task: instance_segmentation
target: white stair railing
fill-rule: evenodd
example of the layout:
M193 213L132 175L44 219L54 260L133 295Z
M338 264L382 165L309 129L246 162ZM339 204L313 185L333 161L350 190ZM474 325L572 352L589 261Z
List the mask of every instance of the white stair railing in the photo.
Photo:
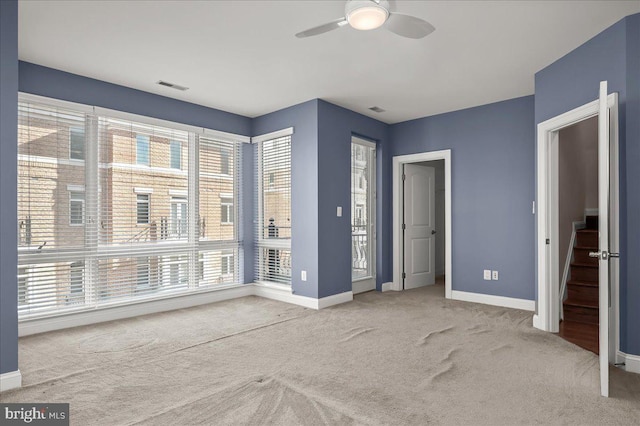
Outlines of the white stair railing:
M565 294L567 290L567 283L570 271L571 263L573 262L574 248L576 243L577 237L577 230L586 228L586 221L577 221L572 223L572 228L573 228L570 242L568 248L560 289L560 295L559 299L560 309L560 319L564 321L563 303L565 298Z

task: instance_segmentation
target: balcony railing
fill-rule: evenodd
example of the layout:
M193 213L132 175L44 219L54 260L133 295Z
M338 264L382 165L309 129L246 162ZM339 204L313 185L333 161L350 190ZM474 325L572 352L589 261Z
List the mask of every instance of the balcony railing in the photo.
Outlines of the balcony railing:
M367 231L367 225L354 225L352 228L352 279L359 279L371 276L369 269L369 249Z

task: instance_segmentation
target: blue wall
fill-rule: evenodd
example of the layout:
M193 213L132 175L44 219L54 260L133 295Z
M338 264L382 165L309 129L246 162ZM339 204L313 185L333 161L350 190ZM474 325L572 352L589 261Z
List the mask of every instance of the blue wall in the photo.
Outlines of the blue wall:
M534 111L534 96L530 96L396 124L391 127L391 155L395 156L436 150L451 149L452 209L452 289L457 290L531 300L535 300L534 285L535 274L534 217L531 210L535 187L534 172L535 144L533 123ZM483 269L499 270L499 281L483 281Z
M377 158L377 203L376 210L378 242L376 247L377 287L380 291L382 282L391 280L391 230L390 210L383 208L391 204L390 180L381 178L390 175L390 157L387 151L389 144L389 125L324 101L319 101L318 112L318 184L319 272L319 298L352 290L351 267L351 138L354 134L376 142ZM336 206L343 206L343 217L336 217Z
M640 15L636 14L622 20L539 72L535 76L535 124L597 99L600 80L608 80L609 92L619 92L620 192L620 273L620 323L621 351L640 355L640 310L640 264L636 261L640 256L640 173L638 166L640 160L639 99L640 72L639 68L640 56L639 27Z
M252 122L252 135L256 136L284 129L290 127L294 127L294 133L292 137L291 195L292 201L291 223L292 229L292 289L295 294L314 298L318 297L319 270L318 259L318 109L318 100L313 100L256 118ZM302 269L307 271L307 281L303 282L300 278Z
M18 370L18 351L17 340L18 336L17 313L17 152L17 105L18 83L18 1L0 1L0 201L0 240L4 244L0 246L0 374Z
M130 88L21 61L19 65L19 88L21 92L44 96L93 106L97 106L140 115L242 135L249 136L251 127L251 119L246 117Z

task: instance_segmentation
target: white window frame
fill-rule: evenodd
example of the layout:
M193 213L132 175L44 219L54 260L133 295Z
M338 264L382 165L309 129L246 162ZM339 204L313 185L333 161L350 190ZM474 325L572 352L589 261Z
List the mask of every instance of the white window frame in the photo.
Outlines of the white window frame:
M82 131L83 137L84 138L85 129L84 128L76 127L70 127L69 130L69 160L74 161L84 161L85 159L86 153L85 146L83 146L82 154L83 154L82 158L74 158L72 155L73 152L72 147L72 137L74 132Z
M264 192L270 190L264 186L263 166L260 160L262 157L262 146L264 142L288 136L291 136L291 155L293 155L293 141L294 127L284 129L250 138L251 142L257 145L257 156L256 167L257 171L258 203L256 223L258 228L255 236L256 244L257 261L256 270L262 270L264 260L262 256L263 249L269 249L281 251L289 251L291 258L293 255L291 248L291 238L285 239L284 238L270 239L263 237L264 221L263 202ZM290 287L294 275L291 272L291 280L289 284L275 283L275 284ZM262 281L256 275L256 282L263 283L274 284L268 281ZM292 189L290 188L290 195Z
M136 225L149 225L151 216L151 193L136 193ZM147 204L146 222L140 222L140 205ZM144 200L141 201L140 197L146 197L146 201Z
M233 194L220 194L221 217L220 222L223 225L233 225L235 222L235 211L234 207L235 205L234 201ZM227 220L223 220L225 215ZM231 201L224 201L229 200ZM231 220L228 219L231 218Z
M106 308L151 302L168 297L178 297L186 294L216 291L222 287L210 286L214 281L207 282L205 287L201 287L199 265L204 253L214 250L230 249L237 254L236 261L242 264L241 230L235 229L234 241L199 241L197 208L188 208L189 224L189 241L160 242L146 245L109 246L101 245L99 237L95 237L90 247L88 243L76 253L67 254L66 248L50 248L40 251L33 247L19 247L19 268L26 272L24 281L28 292L31 287L38 284L30 282L33 268L57 268L62 259L76 258L85 262L84 283L85 303L81 306L58 307L46 310L35 308L20 312L19 319L21 336L69 326L75 320L51 323L48 318L61 315L81 315L83 323L91 323L91 317L98 321L111 316ZM249 137L122 112L68 102L19 92L19 102L40 104L51 107L57 107L85 114L85 171L87 188L94 188L85 192L85 227L97 236L100 223L96 215L100 206L99 191L99 160L97 148L99 133L98 121L103 118L126 120L144 124L189 132L188 145L188 170L162 169L188 175L188 190L175 190L187 195L189 205L197 205L199 172L198 153L198 136L223 142L238 144L251 142ZM98 261L119 258L147 259L150 288L139 292L145 295L104 301L94 286L99 284ZM187 256L190 265L188 288L169 293L153 292L151 269L155 263L151 258L173 254ZM236 187L241 187L242 161L240 157L234 161L233 172L229 179L237 179ZM147 194L149 199L149 223L152 219L151 196L154 188L134 188L135 194ZM227 281L224 288L242 285L242 265L237 268L237 281L231 283ZM238 209L240 196L234 197L236 226L240 225ZM128 168L146 170L151 167L132 165ZM160 288L162 268L158 268L158 285ZM149 162L151 162L151 141L149 136ZM235 146L234 151L241 155L243 150ZM134 282L133 290L137 287L137 276ZM137 224L137 200L136 196L136 220Z
M151 167L151 137L148 135L140 134L136 134L136 165L140 166L144 166ZM146 162L140 162L140 148L139 144L140 140L137 138L142 138L146 138L147 154Z
M174 140L170 140L169 145L169 166L171 169L178 170L182 170L182 142ZM178 159L177 158L178 163L178 167L174 167L173 162L174 158L173 157L173 151L176 146L177 146Z
M84 218L85 216L85 196L84 191L74 190L68 190L69 202L69 226L83 226L85 222ZM72 203L79 202L81 203L80 220L79 224L72 221L73 214L72 216ZM82 194L82 199L74 198L74 194Z

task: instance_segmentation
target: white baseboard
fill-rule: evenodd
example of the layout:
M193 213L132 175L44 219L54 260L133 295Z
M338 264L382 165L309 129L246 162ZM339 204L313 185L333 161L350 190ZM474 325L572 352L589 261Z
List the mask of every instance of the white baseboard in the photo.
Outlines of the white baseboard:
M323 309L332 306L340 304L349 302L353 300L353 291L349 291L329 296L323 298L317 299L318 303L318 309Z
M393 282L386 282L382 284L381 290L382 292L391 291L393 290Z
M533 317L533 327L543 331L546 331L539 316L536 314L534 314Z
M453 290L452 293L452 299L462 301L478 303L524 310L531 311L535 311L535 301L533 300L519 299L507 297L482 294Z
M200 292L157 300L153 300L122 306L112 307L88 311L71 313L52 317L21 321L18 328L19 336L26 336L51 331L80 326L162 312L186 308L253 295L254 290L252 285L239 285L237 286Z
M6 373L0 374L0 392L4 392L13 389L18 388L22 386L22 378L20 370L16 370Z
M376 287L375 278L371 278L352 282L352 290L353 294L357 294L370 291L375 291Z
M301 306L317 310L326 308L335 305L352 301L353 299L353 292L350 291L318 299L292 294L290 288L286 286L277 286L261 283L255 283L253 286L255 295L261 297Z
M623 369L626 371L640 374L640 356L628 354L618 351L616 355L616 363L624 363Z

